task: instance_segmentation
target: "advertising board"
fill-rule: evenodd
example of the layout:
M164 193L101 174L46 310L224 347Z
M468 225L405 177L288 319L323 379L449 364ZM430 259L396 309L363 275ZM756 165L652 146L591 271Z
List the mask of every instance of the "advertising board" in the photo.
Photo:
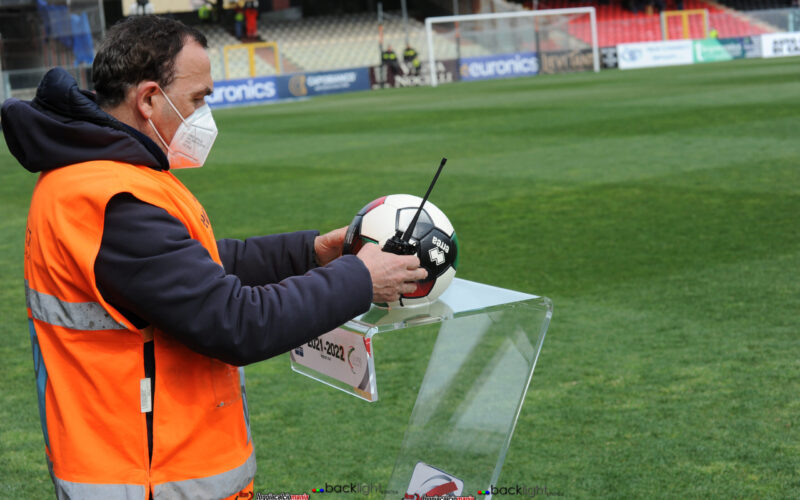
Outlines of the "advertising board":
M369 68L355 68L351 69L313 73L300 73L277 77L278 94L280 98L294 98L318 95L365 90L370 89Z
M770 33L761 35L761 41L762 57L767 58L794 56L800 55L800 32L792 32L790 33Z
M375 66L370 68L370 84L372 89L429 86L431 85L430 67L428 61L423 61L418 74L409 73L397 74L390 82L386 77L386 73L383 66ZM442 60L436 62L437 83L450 83L458 79L458 67L457 60Z
M701 40L693 40L694 63L700 63L725 61L734 59L734 53L737 58L743 57L743 51L741 43L736 40L731 43L723 44L721 40L713 39L705 39Z
M272 76L245 79L227 80L214 82L214 93L206 98L206 102L213 108L257 104L261 104L278 100L278 95L276 83L276 78Z
M694 51L695 63L700 63L722 61L736 59L760 57L760 47L754 41L752 37L741 37L737 38L696 40L693 42L694 46Z
M677 65L689 65L694 63L693 50L693 44L691 40L679 40L677 41L651 42L621 44L617 46L618 64L620 69L630 69Z
M539 63L536 52L524 52L489 56L462 58L459 68L460 80L468 81L536 75L539 71Z
M593 53L591 48L566 51L548 52L540 52L540 57L541 61L540 68L540 73L545 74L561 73L581 71L590 71L594 68Z
M610 47L600 47L600 60L602 69L618 69L618 63L617 46L612 46Z

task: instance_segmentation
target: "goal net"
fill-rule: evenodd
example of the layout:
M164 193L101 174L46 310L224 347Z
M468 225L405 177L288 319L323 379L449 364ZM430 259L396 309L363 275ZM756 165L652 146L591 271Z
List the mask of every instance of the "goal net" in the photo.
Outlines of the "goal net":
M432 87L438 84L436 66L444 63L456 61L460 80L475 80L571 71L600 70L596 18L594 7L573 8L435 17L427 18L425 24Z

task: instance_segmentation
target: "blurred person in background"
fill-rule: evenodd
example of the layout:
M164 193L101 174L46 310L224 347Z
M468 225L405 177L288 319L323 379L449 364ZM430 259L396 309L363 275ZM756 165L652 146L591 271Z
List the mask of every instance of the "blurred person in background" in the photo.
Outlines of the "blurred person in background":
M407 68L409 73L418 76L420 73L420 63L417 51L409 45L407 45L404 51L403 56L404 62Z
M240 1L233 4L234 14L234 30L235 36L238 40L242 40L244 33L245 14L244 9L244 2L240 0Z
M397 56L390 44L381 54L381 60L384 76L384 84L391 86L395 85L394 84L395 75L400 74L401 70Z
M131 5L129 9L128 16L138 15L147 15L154 14L155 10L153 5L147 0L135 0Z
M198 18L201 22L206 23L217 22L214 6L210 1L206 0L198 7Z
M254 41L258 39L258 28L257 24L258 14L258 7L259 5L258 0L246 0L244 8L246 37L249 41Z

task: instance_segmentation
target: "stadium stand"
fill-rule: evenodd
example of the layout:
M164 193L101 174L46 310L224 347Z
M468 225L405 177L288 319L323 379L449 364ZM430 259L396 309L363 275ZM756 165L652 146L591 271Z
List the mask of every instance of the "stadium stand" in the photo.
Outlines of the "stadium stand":
M380 65L378 25L375 14L353 14L348 15L311 17L297 20L268 20L259 22L259 34L262 40L277 42L280 50L281 62L284 73L303 71L310 72ZM223 46L240 43L230 32L217 25L203 25L198 27L208 37L213 79L225 78ZM391 46L400 53L405 47L405 33L401 16L389 13L384 20L383 27L384 46ZM249 61L245 51L234 51L229 54L228 78L244 78L249 76ZM423 22L409 19L409 43L417 49L421 59L427 57L427 44ZM273 75L277 71L271 54L260 54L256 53L256 74L260 76ZM489 54L482 46L464 41L461 51L465 57ZM445 37L435 37L436 51L454 52L452 41Z
M792 0L719 0L719 2L733 9L744 11L774 9L789 8L794 6Z
M262 19L259 23L259 35L262 40L277 42L280 50L283 73L312 72L379 65L380 59L378 23L375 14L369 13L314 17L288 20ZM661 20L658 13L632 12L616 1L602 4L593 1L557 0L539 0L538 9L551 9L593 5L597 10L599 46L603 47L626 43L662 40ZM740 12L718 3L706 0L684 0L684 9L707 9L709 13L709 26L717 32L719 38L750 36L775 31L779 28L758 20L747 12ZM201 27L210 40L213 78L225 78L222 46L240 43L231 33L218 26L208 25ZM402 20L398 13L387 13L383 23L383 46L391 45L397 53L403 50L406 38ZM424 61L427 57L427 43L423 23L410 18L408 39ZM245 50L230 53L228 78L244 78L249 76L249 63ZM589 23L576 18L563 33L587 43L591 41ZM271 75L277 72L272 54L266 52L256 55L256 75ZM461 57L488 55L489 51L463 36L461 47ZM434 36L436 54L455 54L454 42L450 36ZM704 36L704 27L700 16L689 17L690 37L697 38ZM668 24L669 39L684 38L680 19L674 17ZM666 10L677 9L676 0L666 0ZM756 2L783 2L791 0L752 0ZM541 49L548 50L548 41L543 39Z
M569 0L541 0L537 6L541 9L551 9L581 6L593 6L597 9L598 41L601 47L612 46L621 43L630 43L662 40L661 20L657 13L649 14L645 12L634 13L624 8L621 3L598 4L594 2L577 2ZM701 0L684 0L684 9L707 9L709 13L709 26L717 30L719 38L724 38L757 35L775 30L769 26L754 20L743 14L717 3ZM583 40L590 41L590 30L587 23L571 23L570 33ZM690 18L690 34L697 38L701 32L701 17ZM682 38L680 23L674 22L669 25L669 40ZM673 0L666 2L667 10L678 9Z
M277 42L284 57L300 69L306 71L322 71L331 69L370 66L380 64L380 52L378 44L378 26L375 14L353 14L355 15L326 16L296 20L271 21L260 24L259 33L263 39ZM396 50L404 48L405 38L402 21L399 17L390 15L385 18L383 25L384 45L392 45ZM409 38L415 42L424 40L424 25L411 19L409 29Z
M237 45L241 43L236 37L219 25L213 24L201 24L196 27L207 37L209 45L208 52L212 67L212 78L216 80L246 78L250 76L249 56L247 50L235 50L229 52L228 75L225 74L224 51L225 46ZM274 75L278 73L271 51L268 55L257 50L255 60L254 58L256 75L261 76Z

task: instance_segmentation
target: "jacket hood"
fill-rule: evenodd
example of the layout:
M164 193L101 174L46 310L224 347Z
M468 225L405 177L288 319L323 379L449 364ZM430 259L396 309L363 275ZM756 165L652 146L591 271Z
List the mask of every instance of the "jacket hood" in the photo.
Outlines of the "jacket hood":
M77 163L96 160L112 160L164 170L169 168L167 157L153 141L137 130L117 120L98 106L93 93L79 89L76 80L62 68L54 68L44 76L32 101L23 101L12 98L5 101L0 112L2 127L6 142L11 152L26 169L32 172L42 172Z

